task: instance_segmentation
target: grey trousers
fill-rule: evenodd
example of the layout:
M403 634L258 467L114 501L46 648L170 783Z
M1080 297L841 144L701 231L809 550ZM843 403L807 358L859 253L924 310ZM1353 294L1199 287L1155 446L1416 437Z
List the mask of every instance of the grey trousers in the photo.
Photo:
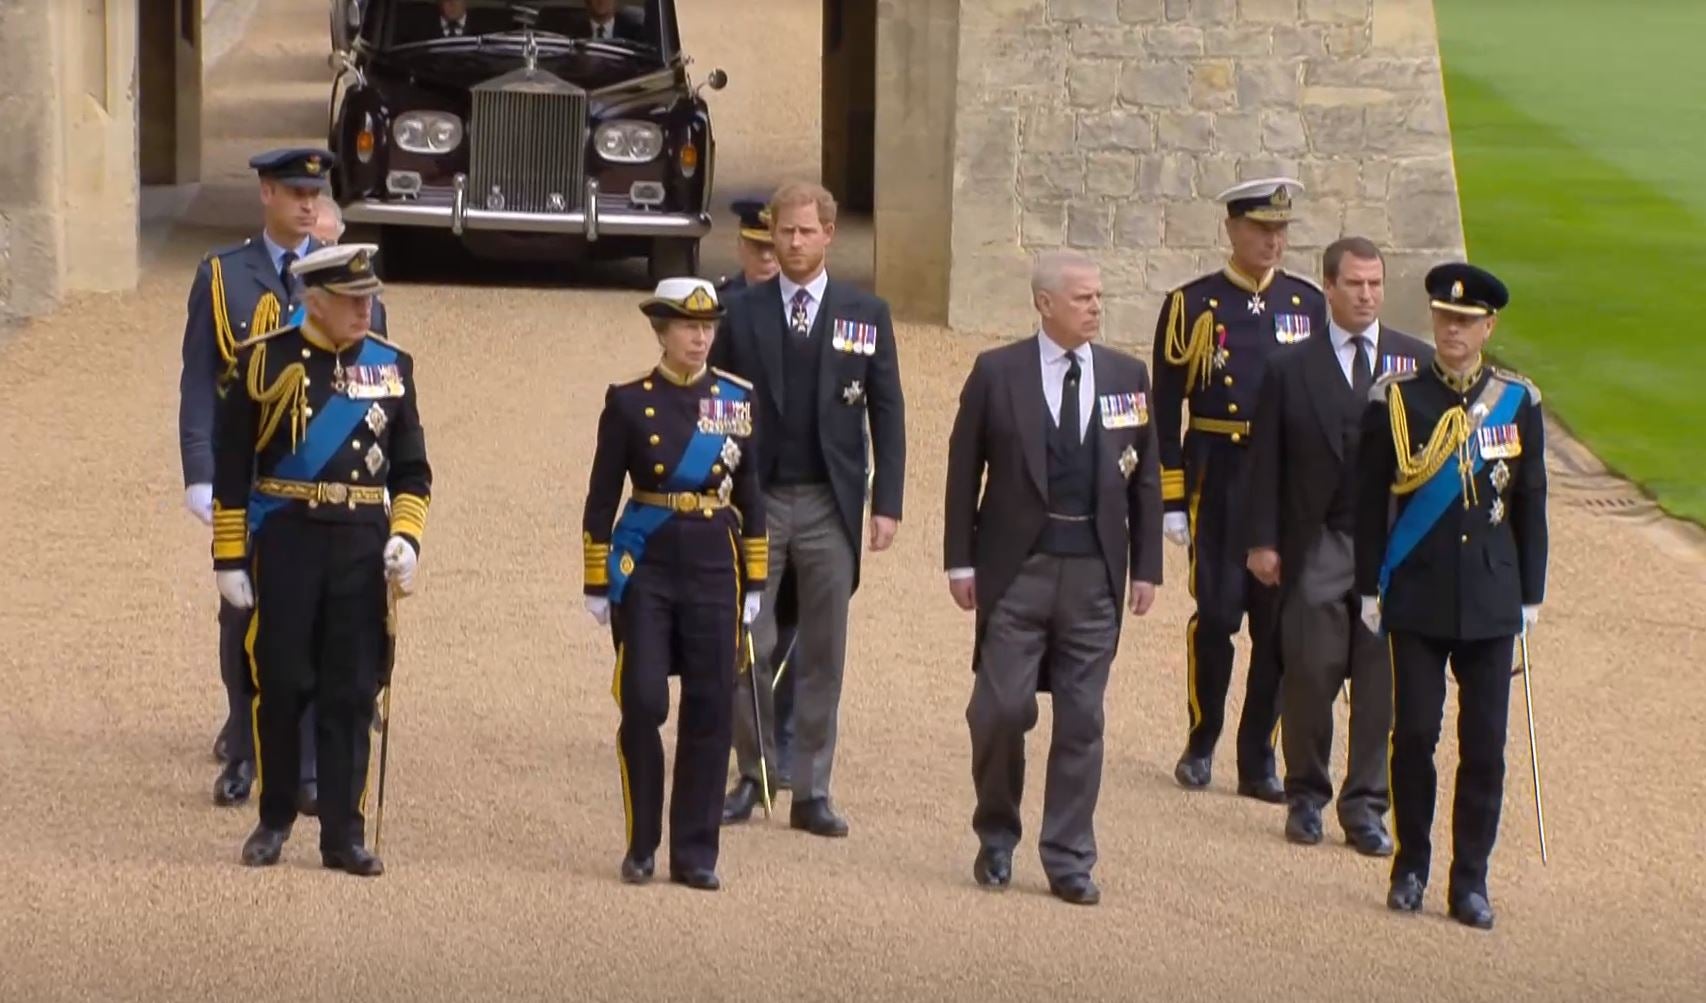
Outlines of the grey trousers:
M972 825L982 845L1011 852L1021 837L1020 805L1025 777L1025 735L1038 722L1037 691L1039 672L1046 666L1052 695L1053 728L1047 768L1040 853L1045 870L1052 879L1090 872L1096 861L1093 815L1098 800L1103 761L1104 695L1118 641L1121 609L1108 584L1105 563L1099 558L1064 558L1033 554L989 614L978 650L978 669L966 715L971 734L973 779L978 799Z
M775 747L772 656L777 636L775 601L784 573L790 566L795 572L798 625L789 671L794 673L794 736L790 779L795 802L829 797L847 638L847 617L853 583L855 555L828 485L780 486L766 492L766 522L769 541L770 564L765 596L752 628L756 665L737 679L734 714L734 742L738 768L743 779L760 780L757 733L751 687L755 681L760 689L759 700L766 723L765 768L773 784L778 774Z
M1281 611L1280 634L1286 672L1282 680L1282 741L1287 801L1324 808L1333 796L1330 764L1334 726L1334 702L1345 679L1350 679L1351 701L1347 773L1338 798L1338 820L1346 830L1378 824L1389 807L1388 772L1388 740L1392 718L1392 675L1387 649L1361 622L1354 587L1354 546L1348 534L1325 529L1305 557Z

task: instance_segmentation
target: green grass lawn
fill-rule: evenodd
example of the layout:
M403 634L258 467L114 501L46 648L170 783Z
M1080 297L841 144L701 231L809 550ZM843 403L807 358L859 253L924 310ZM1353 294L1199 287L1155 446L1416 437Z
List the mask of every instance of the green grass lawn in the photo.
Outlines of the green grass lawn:
M1494 337L1493 354L1536 380L1553 412L1612 468L1640 484L1673 514L1706 523L1706 233L1706 60L1698 51L1706 32L1706 0L1435 0L1469 258L1497 272L1512 288L1512 301Z

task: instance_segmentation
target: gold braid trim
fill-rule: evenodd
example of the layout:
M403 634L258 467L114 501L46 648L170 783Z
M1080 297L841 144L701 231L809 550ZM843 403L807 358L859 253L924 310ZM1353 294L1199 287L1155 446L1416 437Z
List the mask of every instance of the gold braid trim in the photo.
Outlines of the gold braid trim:
M1213 363L1213 343L1214 317L1212 309L1206 310L1195 320L1187 337L1185 327L1185 298L1183 289L1174 292L1170 302L1164 358L1171 365L1186 367L1186 387L1207 388Z
M302 363L296 361L285 368L270 386L263 387L266 352L266 343L254 345L246 377L248 395L262 407L261 427L256 440L255 449L257 453L265 449L274 436L287 411L290 417L291 449L295 451L306 429L306 370Z
M279 324L282 317L282 307L275 294L268 290L258 301L251 318L250 329L251 338L275 330Z
M235 369L239 342L231 328L227 308L221 259L216 255L209 258L211 297L216 345L224 365L221 380L229 378Z
M1390 422L1399 475L1391 489L1395 495L1405 495L1415 492L1436 473L1455 455L1462 484L1463 501L1465 509L1476 503L1477 492L1473 476L1473 455L1469 448L1470 424L1468 414L1462 406L1456 406L1446 411L1431 432L1427 443L1419 452L1412 454L1409 449L1410 437L1405 406L1402 399L1401 387L1393 384L1388 395Z

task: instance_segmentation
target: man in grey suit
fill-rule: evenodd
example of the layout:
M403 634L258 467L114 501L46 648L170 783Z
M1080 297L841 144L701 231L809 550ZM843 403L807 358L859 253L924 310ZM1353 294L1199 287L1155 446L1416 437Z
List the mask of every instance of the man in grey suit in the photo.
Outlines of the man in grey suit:
M869 485L871 550L880 552L891 546L901 520L905 458L904 403L890 310L885 302L855 286L829 278L825 259L835 231L836 202L819 184L791 183L778 190L770 202L778 275L732 298L711 352L711 364L753 382L753 414L760 432L755 461L765 488L771 576L753 632L756 664L741 679L736 697L735 748L741 778L725 801L724 822L748 819L760 795L758 730L750 687L756 683L766 722L773 721L771 683L778 589L791 569L795 574L798 609L794 742L790 826L819 836L844 837L850 828L829 799L846 644L849 601L860 580L862 531ZM774 743L766 743L765 775L777 778Z
M1052 693L1054 723L1039 849L1052 894L1072 904L1094 905L1101 896L1089 873L1097 860L1092 820L1101 781L1105 689L1118 643L1129 570L1131 613L1146 615L1162 577L1162 504L1156 436L1149 412L1150 378L1144 362L1093 343L1101 324L1101 282L1096 264L1076 251L1040 255L1033 270L1033 300L1041 319L1038 335L980 354L965 384L950 441L946 486L944 551L951 595L962 609L976 612L973 691L967 711L977 803L972 822L981 845L972 869L979 884L1000 890L1011 881L1011 857L1019 838L1025 735L1037 723L1037 692Z
M1333 796L1330 766L1335 698L1347 676L1352 684L1348 767L1338 801L1338 818L1348 843L1367 856L1388 856L1394 849L1382 819L1389 806L1387 758L1392 709L1391 673L1386 646L1360 622L1354 583L1354 518L1360 424L1371 387L1379 376L1425 368L1433 355L1426 343L1380 324L1385 266L1378 248L1365 238L1349 237L1331 244L1324 252L1323 273L1329 315L1327 333L1307 339L1271 358L1258 400L1243 520L1249 533L1247 567L1260 582L1281 588L1280 635L1285 673L1281 682L1282 742L1288 810L1285 832L1291 842L1312 846L1323 840L1322 810Z

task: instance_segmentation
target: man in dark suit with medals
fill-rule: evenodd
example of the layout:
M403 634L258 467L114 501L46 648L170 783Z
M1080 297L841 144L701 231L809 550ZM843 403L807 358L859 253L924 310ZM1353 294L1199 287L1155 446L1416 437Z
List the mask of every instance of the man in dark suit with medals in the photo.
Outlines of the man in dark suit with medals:
M300 721L308 703L316 710L315 744L321 769L320 847L323 866L362 876L382 874L384 865L364 847L365 767L375 698L388 673L388 587L411 592L431 493L431 478L410 355L369 331L371 296L382 287L373 269L374 245L350 244L313 251L291 268L305 283L305 322L251 339L237 353L238 380L222 400L216 425L213 556L218 590L231 606L252 611L244 642L255 691L260 821L242 848L242 863L260 867L277 863L296 817L295 791Z
M763 433L759 439L758 471L766 492L767 523L778 574L796 571L799 616L795 661L788 671L797 674L790 826L821 836L845 836L849 825L831 804L830 787L845 656L848 603L859 581L863 521L869 485L871 550L882 551L891 545L902 514L905 452L904 402L889 307L881 299L828 277L824 259L834 233L836 206L831 194L816 184L795 183L782 187L770 202L780 275L732 299L712 355L717 364L753 382ZM773 761L762 772L750 698L737 697L736 748L741 779L729 795L724 814L732 819L747 817L760 798L760 772L776 777ZM770 665L776 642L774 585L756 621L757 665L749 677L766 709L770 703Z
M732 738L731 714L741 623L752 623L766 578L768 557L764 501L754 460L755 407L749 383L705 364L723 311L711 284L695 277L663 280L643 306L663 351L659 363L645 374L609 388L601 417L583 517L586 607L602 625L613 620L618 653L612 691L622 712L617 744L629 844L619 874L629 884L649 881L662 835L665 772L660 728L669 715L669 676L681 678L681 701L670 810L670 880L703 890L716 890L723 789ZM632 498L617 518L624 483L632 481Z
M329 151L307 148L268 151L252 158L249 165L258 172L265 225L260 235L209 254L198 267L189 295L182 349L179 428L186 508L207 526L213 523L214 427L218 403L239 376L235 369L238 349L252 337L267 333L299 318L302 291L289 266L321 245L311 236L319 215L318 201L326 189L335 158ZM215 786L214 801L221 805L241 804L249 798L255 773L252 692L243 641L250 614L221 602L219 661L229 712L216 744L216 755L224 764ZM310 815L317 807L311 712L302 722L301 808Z
M1337 815L1347 841L1366 856L1388 856L1393 848L1383 820L1388 807L1387 741L1391 718L1390 662L1380 639L1362 624L1355 585L1354 530L1359 437L1370 390L1377 376L1414 371L1432 359L1427 344L1382 324L1379 317L1384 298L1384 263L1378 247L1364 238L1347 237L1328 246L1322 260L1329 312L1326 333L1273 355L1259 397L1242 519L1249 533L1248 568L1258 581L1281 592L1280 635L1285 671L1281 683L1288 840L1309 846L1323 840L1322 809L1332 800L1331 759L1335 700L1348 677L1351 701L1348 763Z
M1539 390L1520 374L1486 366L1481 353L1510 294L1496 276L1471 265L1453 262L1430 270L1425 282L1432 303L1436 353L1431 366L1386 376L1375 387L1362 429L1356 533L1356 583L1368 629L1388 633L1394 692L1394 723L1391 739L1391 789L1397 841L1387 905L1396 911L1420 911L1429 875L1437 780L1433 757L1441 729L1448 662L1458 685L1459 761L1452 812L1453 851L1448 892L1448 914L1465 925L1489 930L1495 921L1487 889L1488 862L1497 836L1502 801L1514 638L1536 624L1544 596L1548 551L1543 425Z
M1176 544L1190 546L1189 586L1196 605L1186 635L1188 739L1174 776L1187 789L1207 787L1233 669L1233 638L1248 614L1251 657L1243 711L1237 735L1238 794L1280 804L1285 797L1274 768L1274 734L1278 721L1281 662L1276 643L1278 591L1255 580L1245 568L1245 537L1235 514L1253 444L1252 420L1268 358L1284 346L1298 343L1326 329L1325 302L1318 286L1280 268L1298 182L1284 177L1242 183L1218 196L1227 206L1226 230L1233 250L1227 266L1174 290L1162 307L1154 341L1155 409L1166 513L1163 533ZM1188 403L1191 420L1181 437L1182 409Z
M1010 883L1013 851L1020 837L1020 799L1025 773L1024 736L1037 723L1037 691L1051 691L1054 717L1039 849L1052 893L1071 904L1095 905L1101 893L1089 874L1097 859L1093 823L1102 772L1103 698L1118 642L1129 571L1131 613L1146 615L1162 577L1160 480L1155 433L1148 406L1150 383L1144 363L1115 350L1091 344L1101 328L1101 283L1095 263L1075 252L1052 252L1037 259L1032 294L1041 318L1039 335L980 354L962 392L950 442L946 488L944 550L951 594L961 609L977 611L973 693L967 710L977 802L972 824L981 845L972 869L979 884L999 890Z

